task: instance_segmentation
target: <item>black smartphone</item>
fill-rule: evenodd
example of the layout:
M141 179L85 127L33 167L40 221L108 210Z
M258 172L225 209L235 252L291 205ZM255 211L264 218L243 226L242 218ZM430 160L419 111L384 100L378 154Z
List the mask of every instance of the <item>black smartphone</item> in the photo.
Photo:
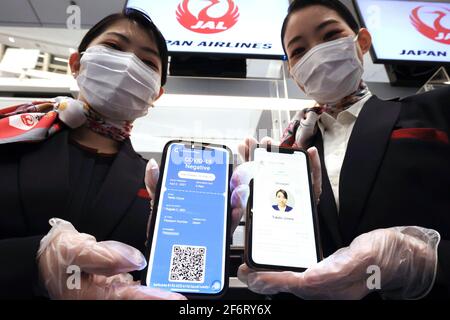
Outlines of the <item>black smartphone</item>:
M150 217L147 258L148 264L143 282L147 286L181 293L191 298L198 297L220 297L228 289L228 271L231 217L229 184L232 168L232 153L226 146L177 140L168 142L164 147L159 179L151 219Z
M308 153L302 150L273 146L261 146L257 145L252 152L252 159L255 163L255 174L250 184L250 193L246 217L246 234L245 259L248 266L258 270L284 270L302 272L322 259L317 213L313 195L311 174Z

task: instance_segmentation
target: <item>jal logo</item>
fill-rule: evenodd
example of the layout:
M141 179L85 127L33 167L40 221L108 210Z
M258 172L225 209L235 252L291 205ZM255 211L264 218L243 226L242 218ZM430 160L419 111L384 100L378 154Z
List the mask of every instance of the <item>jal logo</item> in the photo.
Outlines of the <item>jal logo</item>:
M21 115L21 119L23 124L26 126L31 127L36 123L36 119L33 116L29 115L25 114L27 115Z
M36 126L38 124L39 120L38 118L32 115L28 114L24 114L20 115L17 115L9 117L9 125L12 127L22 130L26 131L30 130Z
M239 9L233 0L222 1L216 0L183 0L178 6L176 13L177 19L182 26L189 30L197 33L208 34L220 33L228 30L236 24L239 18Z
M410 17L412 23L415 28L423 35L427 37L432 40L442 43L446 44L450 44L450 7L442 6L418 6L412 10Z

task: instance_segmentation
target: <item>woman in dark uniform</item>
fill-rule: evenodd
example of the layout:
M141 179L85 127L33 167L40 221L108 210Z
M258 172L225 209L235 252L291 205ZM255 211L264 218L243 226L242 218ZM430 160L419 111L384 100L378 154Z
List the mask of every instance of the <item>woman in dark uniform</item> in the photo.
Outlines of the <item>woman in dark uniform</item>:
M166 79L168 54L165 39L148 17L136 11L129 11L105 17L86 34L78 49L70 58L70 66L80 88L79 99L60 98L8 108L0 112L0 298L30 298L43 295L53 298L144 298L178 298L177 295L148 290L135 284L129 276L120 274L143 268L145 261L137 249L143 252L146 238L145 230L150 210L150 198L144 183L146 161L134 151L129 138L134 120L145 115L153 102L161 96ZM69 263L82 268L81 289L69 291L65 286ZM51 233L48 220L54 217L62 220L53 220ZM99 242L112 239L118 242Z

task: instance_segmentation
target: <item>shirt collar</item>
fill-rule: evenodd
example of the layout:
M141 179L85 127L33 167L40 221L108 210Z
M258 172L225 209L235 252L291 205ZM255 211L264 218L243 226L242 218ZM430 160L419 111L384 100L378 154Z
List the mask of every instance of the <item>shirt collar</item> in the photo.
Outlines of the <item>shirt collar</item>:
M347 109L343 111L339 114L337 119L334 118L330 115L326 113L323 113L320 117L319 123L319 127L326 129L330 127L336 122L340 120L344 117L348 117L349 116L352 118L353 122L357 119L365 103L369 99L373 96L370 92L369 94L360 100L355 103Z

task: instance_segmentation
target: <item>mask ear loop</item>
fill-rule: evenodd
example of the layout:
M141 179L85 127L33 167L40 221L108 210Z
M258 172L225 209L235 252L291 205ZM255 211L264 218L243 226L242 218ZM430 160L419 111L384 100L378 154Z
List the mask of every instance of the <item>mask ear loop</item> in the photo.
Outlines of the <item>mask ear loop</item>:
M358 40L359 38L359 33L360 35L359 30L358 32L355 37L354 36L353 42L355 45L356 56L357 54L358 56L358 49L357 45L359 46ZM361 64L362 66L362 62L360 62Z

